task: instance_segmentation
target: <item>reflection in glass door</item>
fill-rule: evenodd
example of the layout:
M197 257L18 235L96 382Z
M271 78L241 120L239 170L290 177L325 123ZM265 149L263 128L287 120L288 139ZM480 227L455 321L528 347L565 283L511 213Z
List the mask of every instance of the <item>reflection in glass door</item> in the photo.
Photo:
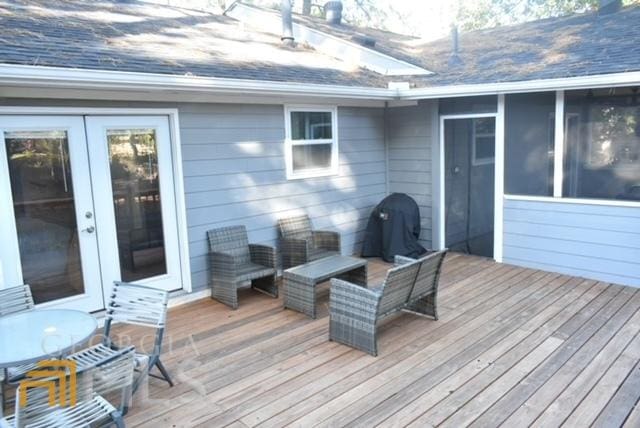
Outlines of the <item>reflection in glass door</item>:
M177 222L168 116L91 116L86 118L90 161L94 186L101 189L101 197L95 200L103 278L110 281L116 280L131 281L166 290L181 289Z
M103 307L90 183L83 120L79 117L40 117L14 116L0 118L0 140L2 147L0 158L0 169L9 173L0 175L0 189L4 194L0 214L3 243L0 251L5 287L26 283L30 284L36 304L58 301L67 307L88 310L97 310Z
M112 191L122 281L132 281L167 274L163 228L156 134L155 129L107 129L106 134L108 144Z

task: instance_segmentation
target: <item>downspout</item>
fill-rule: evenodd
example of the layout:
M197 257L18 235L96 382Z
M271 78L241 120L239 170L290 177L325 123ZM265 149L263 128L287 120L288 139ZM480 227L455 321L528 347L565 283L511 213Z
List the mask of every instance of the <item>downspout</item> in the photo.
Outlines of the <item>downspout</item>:
M385 103L383 113L383 125L384 129L383 136L385 151L385 190L386 196L390 194L390 165L389 134L389 104L387 100Z

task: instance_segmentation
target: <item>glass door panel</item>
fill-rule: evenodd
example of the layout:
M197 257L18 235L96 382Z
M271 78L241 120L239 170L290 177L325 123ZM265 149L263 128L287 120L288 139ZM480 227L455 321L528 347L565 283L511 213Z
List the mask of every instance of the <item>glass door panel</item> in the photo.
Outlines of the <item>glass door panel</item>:
M155 129L107 129L107 135L112 191L122 281L132 281L167 274L164 240L161 197L160 191L156 135Z
M30 284L35 302L41 303L85 293L78 241L78 230L75 212L75 203L69 153L67 131L15 131L4 133L13 200L13 205L19 244L20 258L22 265L23 281Z
M3 142L3 154L0 164L8 173L3 186L10 193L11 209L2 210L2 222L13 225L5 236L8 240L0 251L5 261L12 261L4 276L7 287L27 282L31 287L36 304L59 302L68 307L96 310L102 308L102 295L92 214L93 210L90 184L88 175L86 146L82 119L70 117L13 117L0 117L0 130Z
M182 289L180 258L173 175L173 167L168 120L167 116L87 116L86 120L92 179L95 187L106 197L96 198L97 224L104 283L116 280L131 281L166 290Z

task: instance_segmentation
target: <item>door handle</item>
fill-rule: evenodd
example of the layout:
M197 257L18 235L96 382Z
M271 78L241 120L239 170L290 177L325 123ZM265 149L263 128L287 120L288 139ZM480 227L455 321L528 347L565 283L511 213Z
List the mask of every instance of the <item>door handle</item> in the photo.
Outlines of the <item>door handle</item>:
M86 231L88 233L93 233L95 231L95 227L94 226L90 226L84 229L82 229L82 231Z

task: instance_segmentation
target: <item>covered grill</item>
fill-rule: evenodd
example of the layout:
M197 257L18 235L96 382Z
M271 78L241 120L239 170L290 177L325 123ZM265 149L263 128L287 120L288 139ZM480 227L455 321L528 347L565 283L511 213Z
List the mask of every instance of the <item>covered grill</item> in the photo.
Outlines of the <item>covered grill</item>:
M362 253L362 257L381 257L388 262L393 262L394 255L399 255L416 258L427 252L418 242L421 229L419 208L416 202L406 194L400 193L393 193L381 201L373 211L368 222Z

